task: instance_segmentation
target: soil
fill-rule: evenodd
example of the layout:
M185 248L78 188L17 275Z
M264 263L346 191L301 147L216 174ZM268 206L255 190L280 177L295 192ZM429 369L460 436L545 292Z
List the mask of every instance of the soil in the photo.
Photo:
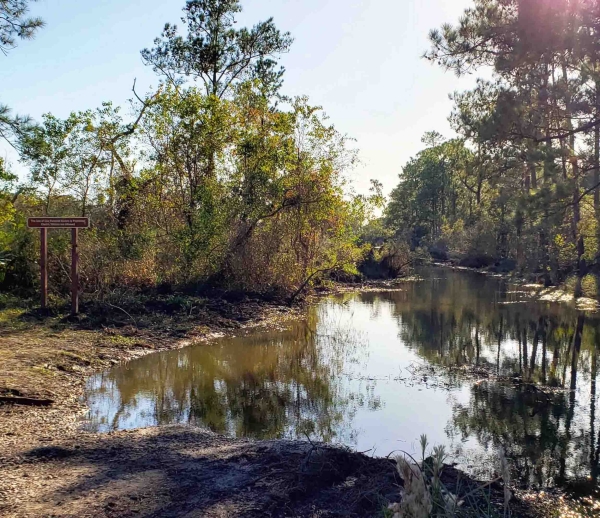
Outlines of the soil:
M393 463L384 459L372 459L343 449L292 441L255 441L237 440L185 426L167 426L102 435L82 434L61 441L57 444L39 446L22 453L17 465L8 465L7 489L10 497L17 493L19 502L4 505L5 516L93 516L114 517L139 516L229 517L300 516L373 516L383 509L384 503L398 494L397 477Z
M245 298L241 300L165 298L116 307L88 307L81 318L71 319L59 313L49 315L10 306L0 310L0 452L0 517L70 516L119 517L129 516L244 517L273 516L314 517L383 516L389 503L400 500L400 480L392 460L371 457L342 448L297 441L255 441L234 439L187 426L168 426L94 435L81 429L81 419L87 410L81 398L87 376L121 362L159 350L173 349L252 326L278 326L283 319L296 318L303 310L272 301ZM513 500L513 516L550 516L535 505L520 497ZM463 491L471 492L477 483L466 479L450 466L443 471L449 488L461 476ZM503 501L502 487L490 487L493 502ZM42 405L20 404L37 400L46 401Z

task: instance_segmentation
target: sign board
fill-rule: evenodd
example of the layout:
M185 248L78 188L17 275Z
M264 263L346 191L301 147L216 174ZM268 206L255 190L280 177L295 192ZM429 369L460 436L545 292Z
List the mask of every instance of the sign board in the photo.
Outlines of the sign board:
M29 217L27 224L29 228L36 228L40 229L40 274L41 296L41 304L42 308L46 308L48 299L48 285L47 254L48 248L47 233L48 229L61 229L70 228L72 237L71 284L71 313L76 316L79 311L79 292L80 288L79 284L78 265L79 260L78 247L78 228L89 228L89 217Z
M89 228L89 217L74 217L70 218L56 217L28 217L27 227L32 228Z

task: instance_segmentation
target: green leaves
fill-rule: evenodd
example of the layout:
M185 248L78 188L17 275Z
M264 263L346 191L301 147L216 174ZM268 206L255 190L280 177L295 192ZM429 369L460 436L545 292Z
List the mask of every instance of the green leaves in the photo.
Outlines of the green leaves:
M40 28L44 26L44 22L38 17L27 17L30 2L34 2L37 0L0 0L0 52L6 55L11 50L15 48L17 39L30 39L34 37L36 31Z
M236 18L241 9L239 0L188 0L184 9L184 32L168 23L152 49L142 51L143 60L167 80L152 97L143 100L134 92L142 106L133 122L124 121L119 109L107 102L95 110L74 113L63 119L46 113L38 126L28 125L0 109L0 135L6 126L21 153L21 161L29 168L30 195L22 195L17 208L11 206L11 221L26 214L91 215L94 228L82 235L81 249L86 287L98 293L117 287L140 287L159 282L192 283L215 281L241 289L297 293L335 270L356 272L355 264L365 252L356 242L370 206L384 204L380 184L375 183L370 198L351 197L346 191L345 173L358 159L351 140L328 121L321 108L311 105L306 97L288 99L279 95L283 74L277 59L291 47L291 35L279 31L271 18L247 28L238 28ZM14 255L30 262L32 246L30 242ZM53 273L56 281L64 280L59 263ZM0 180L11 181L8 173L0 172ZM204 86L188 86L187 80L198 81ZM61 248L55 249L57 257L66 252ZM57 242L64 236L55 232Z
M7 184L9 184L13 182L17 179L16 175L12 174L9 170L4 159L0 157L0 193L7 188Z
M44 211L48 214L52 213L52 198L58 195L71 195L79 205L76 212L86 216L90 204L94 202L96 197L102 197L108 192L109 199L113 197L113 182L115 171L120 168L123 174L128 174L127 160L129 130L124 128L118 108L113 108L110 103L105 103L99 110L73 113L65 119L60 119L50 114L43 115L43 123L20 135L21 161L30 167L30 183L45 197Z
M235 84L248 79L259 79L272 92L276 91L281 83L282 72L276 70L277 56L288 51L293 39L288 33L282 34L275 26L272 19L257 23L252 29L233 27L237 23L235 15L242 10L239 0L188 0L184 10L185 15L182 19L186 27L186 36L178 35L177 27L169 24L165 26L162 37L155 40L155 47L151 49L143 49L142 54L143 61L173 84L181 84L189 78L204 83L206 94L222 98L230 94Z

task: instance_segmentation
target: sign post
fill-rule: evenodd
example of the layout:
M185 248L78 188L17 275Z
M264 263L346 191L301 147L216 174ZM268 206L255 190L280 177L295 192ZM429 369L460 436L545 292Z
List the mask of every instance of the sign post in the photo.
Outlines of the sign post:
M40 275L41 289L41 307L46 310L47 306L48 285L47 258L47 228L41 228L40 231L41 240L40 241L40 248L41 252L40 263L41 277Z
M33 217L28 219L28 228L40 228L40 270L41 292L41 307L45 309L47 307L48 289L47 258L47 229L63 229L70 228L72 237L71 270L71 311L72 315L77 315L79 311L79 290L80 292L78 269L78 228L89 228L89 218L85 217L64 218L56 217Z
M77 241L78 235L78 228L71 228L72 238L72 247L71 278L71 313L74 315L78 314L79 310L79 287L78 264L78 245Z

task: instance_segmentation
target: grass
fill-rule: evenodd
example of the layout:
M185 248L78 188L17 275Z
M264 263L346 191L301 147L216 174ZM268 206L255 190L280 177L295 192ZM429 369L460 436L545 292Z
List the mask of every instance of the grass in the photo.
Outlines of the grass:
M0 326L6 326L15 327L18 323L17 319L25 313L25 310L21 309L12 308L8 309L0 310Z
M51 369L47 366L43 365L44 366L36 366L32 367L32 371L33 371L37 374L44 376L52 377L56 375L56 371Z
M72 351L60 350L58 354L77 364L86 365L86 366L91 364L91 360L87 359L81 355L73 352Z
M123 347L132 346L139 342L139 340L132 337L125 336L116 334L118 335L113 335L109 337L109 341L113 344L117 346Z
M436 446L427 454L428 442L426 435L421 435L420 441L421 449L421 462L417 461L407 453L396 458L397 468L404 483L400 503L391 504L384 514L390 518L429 518L454 517L469 518L473 517L497 518L510 516L509 502L511 497L508 465L504 456L500 455L502 476L486 484L476 484L471 481L467 483L459 478L454 483L454 487L448 487L443 481L442 476L447 458L444 446ZM491 485L501 480L504 482L504 501L501 509L492 501Z

